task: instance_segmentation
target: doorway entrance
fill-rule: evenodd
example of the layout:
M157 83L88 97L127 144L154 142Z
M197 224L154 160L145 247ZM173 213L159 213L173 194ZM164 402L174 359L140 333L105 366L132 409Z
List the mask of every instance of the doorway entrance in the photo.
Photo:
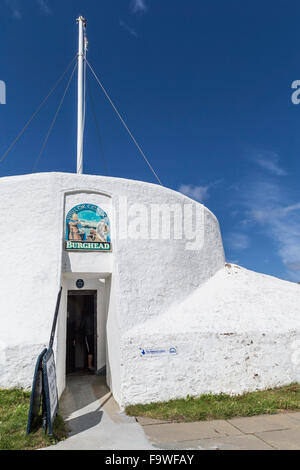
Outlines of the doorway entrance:
M66 373L70 374L78 372L83 373L92 373L97 370L97 291L68 291L67 318L67 338Z

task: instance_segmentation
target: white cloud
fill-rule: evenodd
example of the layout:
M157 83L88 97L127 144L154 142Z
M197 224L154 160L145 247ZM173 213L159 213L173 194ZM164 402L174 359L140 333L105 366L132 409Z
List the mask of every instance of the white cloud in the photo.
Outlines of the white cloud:
M133 13L145 13L148 9L145 0L132 0L130 4L130 8Z
M202 202L207 199L208 195L209 187L209 185L205 186L184 185L180 185L178 191L193 199L198 200L196 201Z
M255 152L254 155L254 159L257 164L271 173L277 176L283 176L287 174L287 173L284 169L280 167L279 163L279 159L280 159L278 154L274 152Z
M277 253L286 269L291 280L296 280L300 281L300 201L292 204L286 190L277 182L266 180L252 181L243 187L246 188L240 192L239 196L245 211L246 223L259 226L261 231L273 241Z
M24 4L21 4L20 0L5 0L5 3L10 10L11 12L12 17L15 19L21 20L23 16L23 8L22 10ZM36 4L43 13L47 15L51 14L51 10L46 1L47 0L34 0L34 4ZM27 3L28 0L26 0Z
M231 249L236 250L244 250L248 248L250 244L250 241L249 236L243 233L237 232L232 232L228 234L227 233L226 239L227 243L230 247Z
M14 19L18 19L19 21L22 17L22 14L20 5L19 0L5 0L5 2L9 9L11 10L11 14Z
M201 186L202 185L181 184L178 189L178 191L195 200L202 203L208 199L210 195L209 194L210 189L211 189L218 185L221 181L217 181L207 185Z
M137 32L133 28L129 26L122 20L121 19L119 23L121 27L122 28L131 35L137 38L138 36Z
M49 15L52 13L50 8L46 2L46 0L36 0L37 3L41 10L44 14Z

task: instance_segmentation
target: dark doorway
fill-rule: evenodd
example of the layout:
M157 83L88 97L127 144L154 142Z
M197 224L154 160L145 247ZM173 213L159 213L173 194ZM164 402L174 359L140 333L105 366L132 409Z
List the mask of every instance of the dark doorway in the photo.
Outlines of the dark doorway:
M66 371L68 375L76 372L92 372L97 370L97 291L69 291L68 295L67 316L67 340Z

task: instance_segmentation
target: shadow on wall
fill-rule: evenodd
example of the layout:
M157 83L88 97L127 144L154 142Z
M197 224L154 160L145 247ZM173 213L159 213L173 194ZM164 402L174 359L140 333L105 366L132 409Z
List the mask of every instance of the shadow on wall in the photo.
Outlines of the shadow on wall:
M69 253L64 250L63 251L62 266L63 272L72 272L70 258Z

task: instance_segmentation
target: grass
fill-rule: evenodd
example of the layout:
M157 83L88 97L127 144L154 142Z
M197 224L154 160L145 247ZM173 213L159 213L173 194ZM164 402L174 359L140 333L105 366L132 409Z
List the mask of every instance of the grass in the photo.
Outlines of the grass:
M26 432L29 408L30 404L30 393L24 391L19 389L12 390L0 390L0 450L32 450L42 448L56 443L66 437L66 432L64 422L59 415L54 424L54 437L52 438L44 434L42 428L28 436Z
M154 403L143 405L134 405L126 407L126 412L130 416L167 420L177 422L185 422L202 421L216 419L227 419L235 417L244 417L265 414L274 414L290 410L296 411L300 409L300 384L291 384L291 385L269 390L248 393L238 396L231 396L223 394L217 395L203 395L199 397L190 397L158 403Z

